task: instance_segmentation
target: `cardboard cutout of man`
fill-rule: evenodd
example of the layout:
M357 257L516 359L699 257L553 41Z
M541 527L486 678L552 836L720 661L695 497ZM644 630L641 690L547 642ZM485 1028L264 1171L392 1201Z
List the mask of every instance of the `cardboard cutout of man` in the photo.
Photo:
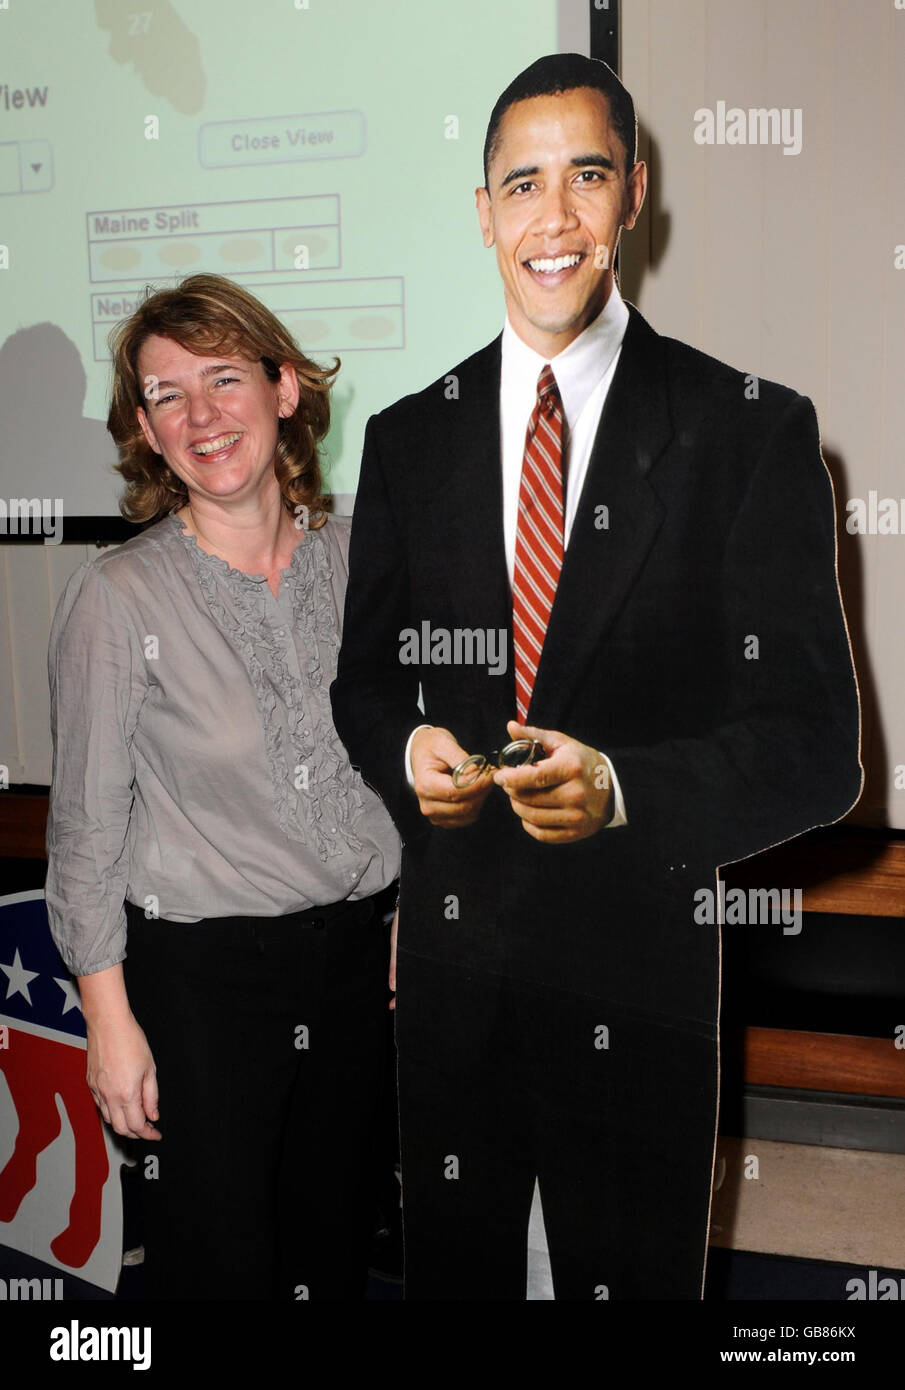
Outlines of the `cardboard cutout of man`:
M611 268L621 228L632 228L646 192L631 98L606 65L572 54L535 62L501 96L491 116L477 206L484 243L495 248L508 312L502 335L422 392L401 400L369 421L354 517L343 644L332 694L336 726L352 757L389 807L405 840L399 928L397 1005L406 1297L418 1299L524 1299L528 1216L538 1181L556 1299L700 1299L705 1265L718 1101L719 925L697 921L695 893L717 885L717 868L843 815L860 793L858 698L836 576L833 497L810 401L766 380L752 393L743 374L653 330L620 296ZM501 757L508 741L538 740L541 760L497 767L531 754L530 744ZM489 763L470 785L457 765L480 753Z

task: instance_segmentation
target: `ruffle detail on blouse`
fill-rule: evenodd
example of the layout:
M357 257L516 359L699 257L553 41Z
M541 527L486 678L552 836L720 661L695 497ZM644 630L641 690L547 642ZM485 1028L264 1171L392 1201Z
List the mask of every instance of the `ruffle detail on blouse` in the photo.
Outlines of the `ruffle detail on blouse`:
M342 842L356 854L363 849L354 827L363 808L360 775L353 770L333 724L328 688L336 672L339 638L331 582L333 569L321 531L306 531L281 579L291 604L302 683L297 680L285 655L292 633L280 639L267 611L265 578L248 575L202 549L173 513L169 514L184 541L211 617L244 663L262 716L266 754L272 778L275 807L282 832L289 838L313 845L322 862L342 853ZM230 604L224 603L221 585L228 593Z

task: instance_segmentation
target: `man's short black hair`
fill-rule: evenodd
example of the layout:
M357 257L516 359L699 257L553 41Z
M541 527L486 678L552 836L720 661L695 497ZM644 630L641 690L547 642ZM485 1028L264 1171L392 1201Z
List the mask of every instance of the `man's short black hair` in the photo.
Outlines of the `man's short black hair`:
M487 188L489 167L496 152L501 121L508 108L519 101L542 96L553 95L585 87L599 91L607 98L612 124L626 150L626 178L635 162L637 138L635 110L632 98L617 76L605 62L574 53L548 55L537 60L517 76L499 97L492 111L486 134L483 157L484 181Z

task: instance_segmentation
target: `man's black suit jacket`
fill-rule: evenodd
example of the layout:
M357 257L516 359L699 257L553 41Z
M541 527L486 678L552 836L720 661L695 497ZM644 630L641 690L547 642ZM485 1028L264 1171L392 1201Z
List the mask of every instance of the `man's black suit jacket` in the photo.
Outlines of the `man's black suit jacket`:
M695 922L695 890L716 888L716 868L845 814L860 792L858 698L836 577L833 497L811 401L777 384L755 381L680 342L658 335L631 305L630 320L597 435L558 587L529 714L530 723L571 735L610 756L624 794L628 823L570 845L541 845L525 833L501 790L493 788L475 825L452 831L429 826L404 778L403 752L410 731L421 722L446 726L469 753L500 748L515 707L511 652L511 601L503 541L499 411L500 338L421 392L401 400L369 421L353 522L343 640L332 698L336 726L354 763L384 799L404 839L399 949L468 972L492 972L548 988L599 996L615 1008L712 1032L718 1011L719 928ZM505 629L508 639L505 675L474 665L405 665L400 660L401 633L427 621L432 629Z

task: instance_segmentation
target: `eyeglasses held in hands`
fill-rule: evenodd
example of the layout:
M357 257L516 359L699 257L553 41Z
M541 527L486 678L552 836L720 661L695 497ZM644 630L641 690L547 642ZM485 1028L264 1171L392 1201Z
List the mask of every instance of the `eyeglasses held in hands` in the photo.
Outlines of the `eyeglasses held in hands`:
M536 763L542 760L546 755L543 744L537 739L518 739L508 744L501 749L487 754L474 754L461 761L452 771L452 782L457 789L466 789L472 786L483 776L499 768L518 767Z

